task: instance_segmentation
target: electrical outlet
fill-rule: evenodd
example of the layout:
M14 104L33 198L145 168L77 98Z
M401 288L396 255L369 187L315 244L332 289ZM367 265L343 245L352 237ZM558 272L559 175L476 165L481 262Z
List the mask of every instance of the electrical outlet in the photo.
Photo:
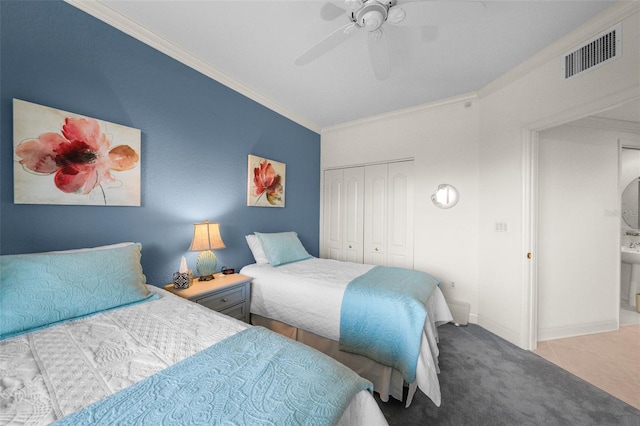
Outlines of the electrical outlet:
M455 288L456 285L454 281L451 281L451 287L452 289Z

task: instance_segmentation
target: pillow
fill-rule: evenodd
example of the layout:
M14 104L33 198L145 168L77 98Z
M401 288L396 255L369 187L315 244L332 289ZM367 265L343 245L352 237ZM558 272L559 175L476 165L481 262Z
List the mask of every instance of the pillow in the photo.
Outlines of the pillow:
M260 233L256 232L255 234L260 242L268 260L273 266L277 266L302 260L312 257L305 249L299 239L296 232L268 233Z
M245 237L248 245L252 253L255 260L256 264L268 264L269 262L258 238L256 235L246 235Z
M0 268L2 272L0 279L0 339L62 321L141 301L154 295L147 288L140 261L142 245L135 243L107 248L86 249L55 252L0 256Z

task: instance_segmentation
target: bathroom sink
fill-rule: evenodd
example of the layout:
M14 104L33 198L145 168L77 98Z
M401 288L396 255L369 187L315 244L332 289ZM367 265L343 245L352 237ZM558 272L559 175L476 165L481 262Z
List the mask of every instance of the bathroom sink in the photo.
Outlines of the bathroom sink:
M640 264L640 248L633 248L622 246L621 249L621 261L625 263L636 264Z
M636 295L640 287L640 248L635 248L623 246L621 248L621 261L624 263L631 264L631 273L629 285L629 290L628 301L631 306L636 306Z

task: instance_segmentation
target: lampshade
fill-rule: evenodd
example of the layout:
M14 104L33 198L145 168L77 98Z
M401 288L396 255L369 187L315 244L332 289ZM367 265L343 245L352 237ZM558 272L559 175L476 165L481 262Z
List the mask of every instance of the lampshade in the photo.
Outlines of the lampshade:
M225 248L225 245L220 235L219 228L219 223L212 223L205 221L201 223L194 224L194 234L189 251L201 251L219 249Z
M197 270L200 277L199 281L206 281L212 279L217 263L217 259L212 250L225 248L225 245L220 235L218 223L211 223L206 221L202 223L194 224L194 234L189 251L201 251L197 261Z

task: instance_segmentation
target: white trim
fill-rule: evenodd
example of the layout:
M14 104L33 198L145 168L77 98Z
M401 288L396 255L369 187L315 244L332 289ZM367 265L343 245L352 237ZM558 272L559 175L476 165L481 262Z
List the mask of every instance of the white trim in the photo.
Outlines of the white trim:
M584 324L546 329L543 332L539 333L539 341L551 340L584 335L618 330L618 320L614 321L608 321Z
M611 130L629 133L640 133L640 123L618 120L599 117L585 117L587 118L580 119L570 123L572 125L595 128Z
M593 115L615 108L633 100L640 99L640 85L635 84L631 86L581 105L569 109L563 112L549 116L525 126L525 130L540 131L544 130L578 120L583 119L588 116Z
M405 158L393 159L373 162L363 163L351 164L338 166L334 166L328 167L323 169L323 172L330 170L342 169L358 167L363 167L375 165L385 164L396 163L400 162L415 161L415 157L409 157Z
M321 129L317 124L300 116L277 102L263 95L251 87L205 62L182 48L149 30L107 6L97 1L83 0L65 0L65 2L85 12L176 60L260 104L310 130L319 134Z
M416 106L398 110L353 121L339 124L332 126L323 128L321 134L325 134L329 132L342 130L349 127L360 126L397 117L407 116L425 111L460 103L465 103L465 106L471 106L472 103L478 100L478 96L475 92L461 95Z
M523 130L523 252L522 268L523 274L523 290L521 296L521 333L520 346L525 349L533 350L537 348L538 301L537 284L538 263L537 259L538 233L538 195L537 191L538 169L538 149L539 143L538 132ZM527 258L527 253L532 253L531 259Z
M503 325L486 318L487 317L477 314L477 323L478 325L508 341L509 342L517 342L520 340L520 336L518 332L508 328L504 327Z
M618 139L618 165L617 188L617 205L620 209L622 205L622 192L621 188L622 168L622 150L626 145L623 139ZM622 288L620 284L616 286L615 309L617 313L616 320L616 330L618 330L620 326L620 311L621 307L620 305ZM620 248L622 245L622 220L620 223L620 230L617 235L616 249L618 254L617 257L617 261L618 265L621 265L621 252ZM616 282L621 284L621 266L616 271Z

